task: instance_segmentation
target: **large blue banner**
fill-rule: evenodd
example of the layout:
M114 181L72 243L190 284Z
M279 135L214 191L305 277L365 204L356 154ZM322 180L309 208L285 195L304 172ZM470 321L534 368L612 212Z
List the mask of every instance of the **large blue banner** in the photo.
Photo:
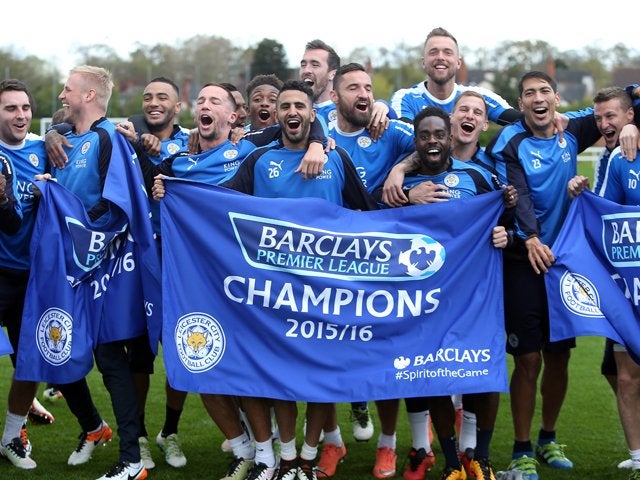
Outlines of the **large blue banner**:
M169 383L175 388L188 391L325 402L384 399L507 390L502 292L502 252L492 247L491 232L503 208L501 192L486 194L467 200L370 212L351 211L319 199L276 199L256 198L206 184L170 179L161 205L163 262L163 351Z
M578 336L604 336L626 345L632 354L640 354L640 315L638 309L640 298L640 206L623 206L604 199L590 192L584 192L573 201L563 227L552 249L556 260L545 277L550 311L550 330L552 341Z
M37 182L41 197L31 244L31 270L27 290L15 376L20 380L68 383L84 377L93 368L93 348L98 344L136 337L147 333L147 323L156 313L156 336L160 330L160 267L158 253L153 239L148 205L135 155L126 141L119 134L114 137L112 156L102 195L111 201L109 212L94 222L90 220L79 198L56 182Z

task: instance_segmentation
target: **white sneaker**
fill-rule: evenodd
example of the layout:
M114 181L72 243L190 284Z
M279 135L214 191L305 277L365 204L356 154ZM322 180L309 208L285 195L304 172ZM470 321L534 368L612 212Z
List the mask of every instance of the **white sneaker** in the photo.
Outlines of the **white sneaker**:
M98 431L90 433L82 432L79 437L80 441L76 449L71 454L68 459L68 465L79 465L88 462L90 459L94 450L100 445L104 445L111 440L113 434L112 430L107 423L103 421L101 427Z
M272 480L275 474L276 469L268 467L266 464L260 463L255 463L247 475L246 480Z
M155 463L152 457L149 442L146 437L139 437L138 441L139 441L140 456L145 468L148 470L155 468Z
M119 462L104 475L97 480L145 480L147 477L147 471L142 461L135 464L129 463Z
M15 467L22 469L34 469L37 465L35 461L31 459L24 446L22 441L19 437L15 437L9 444L0 447L0 454L8 459Z
M175 468L180 468L186 466L187 460L182 450L177 433L170 434L166 437L162 436L162 432L159 432L156 438L156 442L158 446L164 453L166 462L171 466Z
M42 401L54 403L59 400L64 398L62 392L54 387L49 387L44 390L42 394Z
M38 424L48 424L55 423L55 419L53 415L34 397L32 404L28 413L28 417L31 423Z
M220 480L246 480L248 475L252 469L254 465L254 459L249 460L239 457L234 457L231 463L225 476Z
M617 466L620 469L631 469L632 467L633 461L632 459L628 459L620 462Z
M367 407L363 408L351 409L351 418L353 426L353 436L356 441L368 441L373 435L374 431L374 427L369 413L369 409Z

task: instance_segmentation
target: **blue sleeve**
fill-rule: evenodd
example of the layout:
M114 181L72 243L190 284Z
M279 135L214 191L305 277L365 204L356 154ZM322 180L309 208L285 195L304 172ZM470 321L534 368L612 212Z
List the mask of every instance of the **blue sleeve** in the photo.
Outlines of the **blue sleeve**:
M408 123L412 123L415 116L423 107L415 104L421 102L421 99L415 100L415 96L412 96L409 89L400 89L393 94L391 98L391 108L394 112L397 118Z
M535 211L528 185L525 172L519 160L518 150L523 137L512 127L507 127L502 130L490 141L485 150L495 161L499 177L506 179L506 183L515 187L519 193L515 213L517 219L518 235L525 239L540 235L540 226Z
M571 119L572 118L578 118L587 116L595 114L594 113L594 111L593 107L587 107L587 108L576 111L563 112L559 112Z

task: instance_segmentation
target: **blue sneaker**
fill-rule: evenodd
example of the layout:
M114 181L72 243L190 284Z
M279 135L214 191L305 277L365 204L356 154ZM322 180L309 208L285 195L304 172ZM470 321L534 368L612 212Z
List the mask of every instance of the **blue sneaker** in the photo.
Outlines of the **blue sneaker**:
M544 444L537 443L536 451L537 457L543 462L548 464L550 467L560 469L569 469L573 468L573 463L565 456L563 449L565 445L558 444L554 441Z
M528 454L524 453L520 453L521 456L513 459L509 465L507 472L503 472L503 474L510 473L511 477L507 475L506 478L517 478L519 477L523 480L539 480L539 477L537 473L537 462L533 457L533 451Z

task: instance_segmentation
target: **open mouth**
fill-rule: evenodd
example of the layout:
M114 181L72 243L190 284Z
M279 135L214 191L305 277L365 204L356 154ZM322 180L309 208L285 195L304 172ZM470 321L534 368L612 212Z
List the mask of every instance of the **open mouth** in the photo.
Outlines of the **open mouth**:
M441 153L441 149L436 147L432 147L425 150L425 152L426 156L431 158L433 159L440 158Z
M468 133L472 133L475 129L475 127L472 123L468 122L464 122L461 124L461 128L464 132Z
M200 123L205 126L209 126L209 125L213 124L213 119L208 115L204 114L200 116Z
M367 111L369 106L368 102L363 102L365 101L356 103L356 109L363 112Z
M305 84L311 87L313 86L315 82L310 78L304 78L303 81Z
M286 125L291 129L296 129L300 127L301 123L302 122L298 119L294 118L287 120Z
M539 115L543 115L547 113L548 109L549 108L543 107L533 108L533 112Z
M259 110L258 115L259 119L263 121L268 121L271 116L269 111L267 110Z
M606 130L603 134L606 139L611 139L615 137L616 131L612 129L608 130Z

